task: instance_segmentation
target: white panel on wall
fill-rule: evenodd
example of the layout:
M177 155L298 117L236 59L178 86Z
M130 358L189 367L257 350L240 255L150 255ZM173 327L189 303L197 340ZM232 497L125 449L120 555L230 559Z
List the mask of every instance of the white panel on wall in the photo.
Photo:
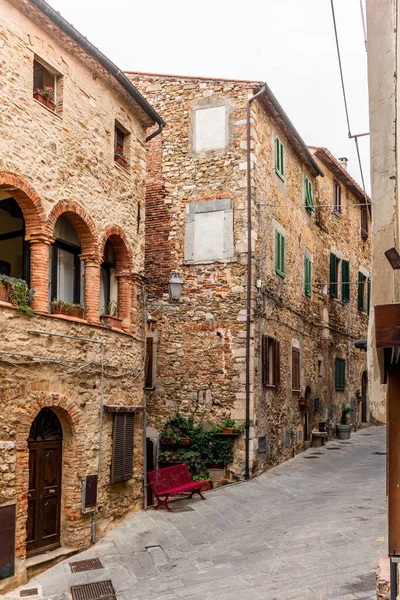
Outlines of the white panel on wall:
M194 144L196 152L197 151L221 149L226 147L226 106L209 107L195 110L195 135Z
M202 260L221 260L224 256L224 211L214 211L210 212L199 213L195 215L194 226L194 235L193 260L197 261Z

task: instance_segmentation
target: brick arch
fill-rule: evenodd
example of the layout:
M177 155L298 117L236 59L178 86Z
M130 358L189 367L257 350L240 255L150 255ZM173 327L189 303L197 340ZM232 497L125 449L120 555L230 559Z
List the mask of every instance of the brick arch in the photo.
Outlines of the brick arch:
M115 254L117 272L126 271L131 271L132 267L132 251L124 231L119 226L113 225L109 225L104 233L100 248L101 256L103 256L106 243L108 241L112 244Z
M99 259L98 249L97 234L95 226L92 219L79 204L72 201L63 200L57 203L51 212L47 220L48 235L53 235L56 222L60 216L66 217L74 227L81 242L82 252L82 258L94 258Z
M7 189L18 204L22 211L24 217L26 230L26 238L28 239L33 236L41 235L45 233L45 227L46 217L44 208L41 199L31 185L24 179L20 176L12 172L4 171L0 171L0 189Z

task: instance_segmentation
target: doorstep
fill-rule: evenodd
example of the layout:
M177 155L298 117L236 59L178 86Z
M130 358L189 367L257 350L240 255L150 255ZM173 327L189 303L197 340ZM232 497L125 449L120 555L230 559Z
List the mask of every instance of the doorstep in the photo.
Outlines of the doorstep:
M80 549L73 548L61 547L54 550L37 555L26 559L26 565L28 580L34 576L35 576L65 559L78 553Z

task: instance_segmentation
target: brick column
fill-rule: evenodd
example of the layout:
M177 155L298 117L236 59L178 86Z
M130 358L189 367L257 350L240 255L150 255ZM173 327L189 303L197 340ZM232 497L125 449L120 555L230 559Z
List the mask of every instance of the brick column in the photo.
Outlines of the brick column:
M86 258L82 255L82 259L85 263L85 278L84 301L85 306L87 309L86 317L89 322L96 323L100 323L100 263L98 259Z
M35 291L34 301L32 303L32 309L38 312L49 313L49 293L48 289L49 273L49 247L53 240L49 237L35 237L28 240L30 243L30 285Z
M116 274L118 281L118 314L119 318L122 318L122 327L126 332L131 332L131 326L132 318L131 314L132 302L132 275L126 272L122 272Z

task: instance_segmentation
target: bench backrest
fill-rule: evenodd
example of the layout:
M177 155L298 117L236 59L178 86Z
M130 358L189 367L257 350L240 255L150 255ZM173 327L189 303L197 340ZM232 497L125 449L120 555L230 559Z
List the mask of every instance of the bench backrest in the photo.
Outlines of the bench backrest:
M188 465L186 463L148 472L149 481L154 492L157 494L166 490L173 489L179 486L189 483L193 481L190 475Z

